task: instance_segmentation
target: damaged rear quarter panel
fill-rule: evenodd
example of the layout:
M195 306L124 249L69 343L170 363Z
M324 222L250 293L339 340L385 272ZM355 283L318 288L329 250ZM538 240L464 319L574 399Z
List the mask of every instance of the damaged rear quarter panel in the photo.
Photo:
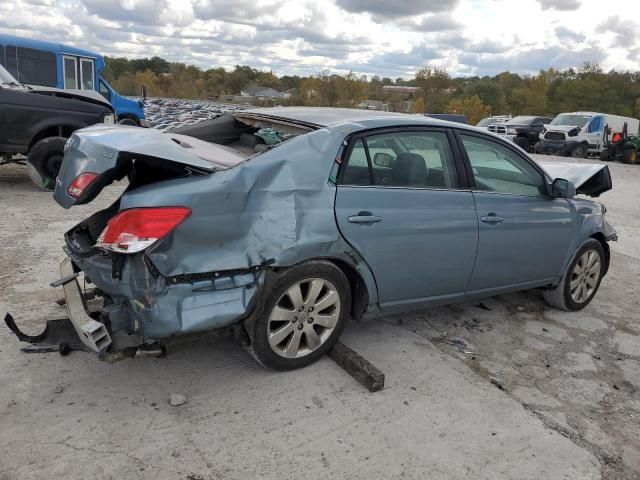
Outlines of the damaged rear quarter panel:
M173 180L141 187L124 195L121 201L121 209L157 206L186 206L192 209L192 215L167 237L152 247L147 253L148 258L163 276L170 277L187 274L246 269L262 265L289 266L313 258L340 258L354 266L362 275L368 288L371 303L377 301L375 283L370 272L358 254L342 238L337 228L334 215L335 185L328 181L337 154L349 128L333 127L341 132L322 129L294 138L237 166L202 177Z

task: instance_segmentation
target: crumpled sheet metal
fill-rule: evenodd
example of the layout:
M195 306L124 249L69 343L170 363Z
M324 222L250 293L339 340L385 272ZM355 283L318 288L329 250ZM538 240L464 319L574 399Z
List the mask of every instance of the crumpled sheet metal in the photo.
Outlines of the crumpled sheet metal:
M292 139L237 166L205 176L174 180L142 187L127 193L121 199L121 209L159 205L187 205L195 212L177 229L147 252L147 256L162 275L169 277L178 275L254 268L262 266L290 266L311 258L339 258L354 266L362 275L368 288L370 299L376 301L377 291L372 274L357 252L342 237L335 222L334 209L336 187L329 179L336 157L340 150L345 134L344 128L334 127L334 129L322 129Z
M195 212L173 234L148 252L148 256L161 273L166 276L203 272L242 269L266 264L289 265L313 256L329 256L337 250L347 248L337 228L334 215L335 186L328 181L342 139L323 129L293 139L238 166L203 177L177 180L146 186L127 193L122 198L121 209L157 205L189 205Z

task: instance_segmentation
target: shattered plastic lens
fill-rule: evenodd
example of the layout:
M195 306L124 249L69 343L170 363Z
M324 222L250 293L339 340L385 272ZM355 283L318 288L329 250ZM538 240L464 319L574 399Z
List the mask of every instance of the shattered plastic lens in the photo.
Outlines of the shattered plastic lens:
M168 234L190 215L191 209L184 207L160 207L158 208L137 208L123 211L119 213L110 220L98 240L96 245L100 248L122 253L133 253L140 252Z
M67 193L72 197L76 199L79 199L83 192L97 179L99 175L94 173L89 172L85 172L76 177L72 182L67 189Z

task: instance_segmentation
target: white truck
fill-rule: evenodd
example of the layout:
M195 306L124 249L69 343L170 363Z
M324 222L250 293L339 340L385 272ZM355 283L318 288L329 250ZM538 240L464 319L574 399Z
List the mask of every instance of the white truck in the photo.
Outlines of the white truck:
M548 124L540 135L540 139L533 148L535 153L559 155L583 158L590 154L599 155L603 148L606 139L617 133L622 134L625 129L628 135L638 135L640 124L639 119L595 112L571 112L559 114Z

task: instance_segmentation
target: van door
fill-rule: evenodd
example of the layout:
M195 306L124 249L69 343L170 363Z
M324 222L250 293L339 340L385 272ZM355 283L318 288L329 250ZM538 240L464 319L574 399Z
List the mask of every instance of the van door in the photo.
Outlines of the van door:
M589 150L596 151L600 151L602 147L604 125L605 123L603 115L595 115L589 122L585 127L585 137L588 143Z

